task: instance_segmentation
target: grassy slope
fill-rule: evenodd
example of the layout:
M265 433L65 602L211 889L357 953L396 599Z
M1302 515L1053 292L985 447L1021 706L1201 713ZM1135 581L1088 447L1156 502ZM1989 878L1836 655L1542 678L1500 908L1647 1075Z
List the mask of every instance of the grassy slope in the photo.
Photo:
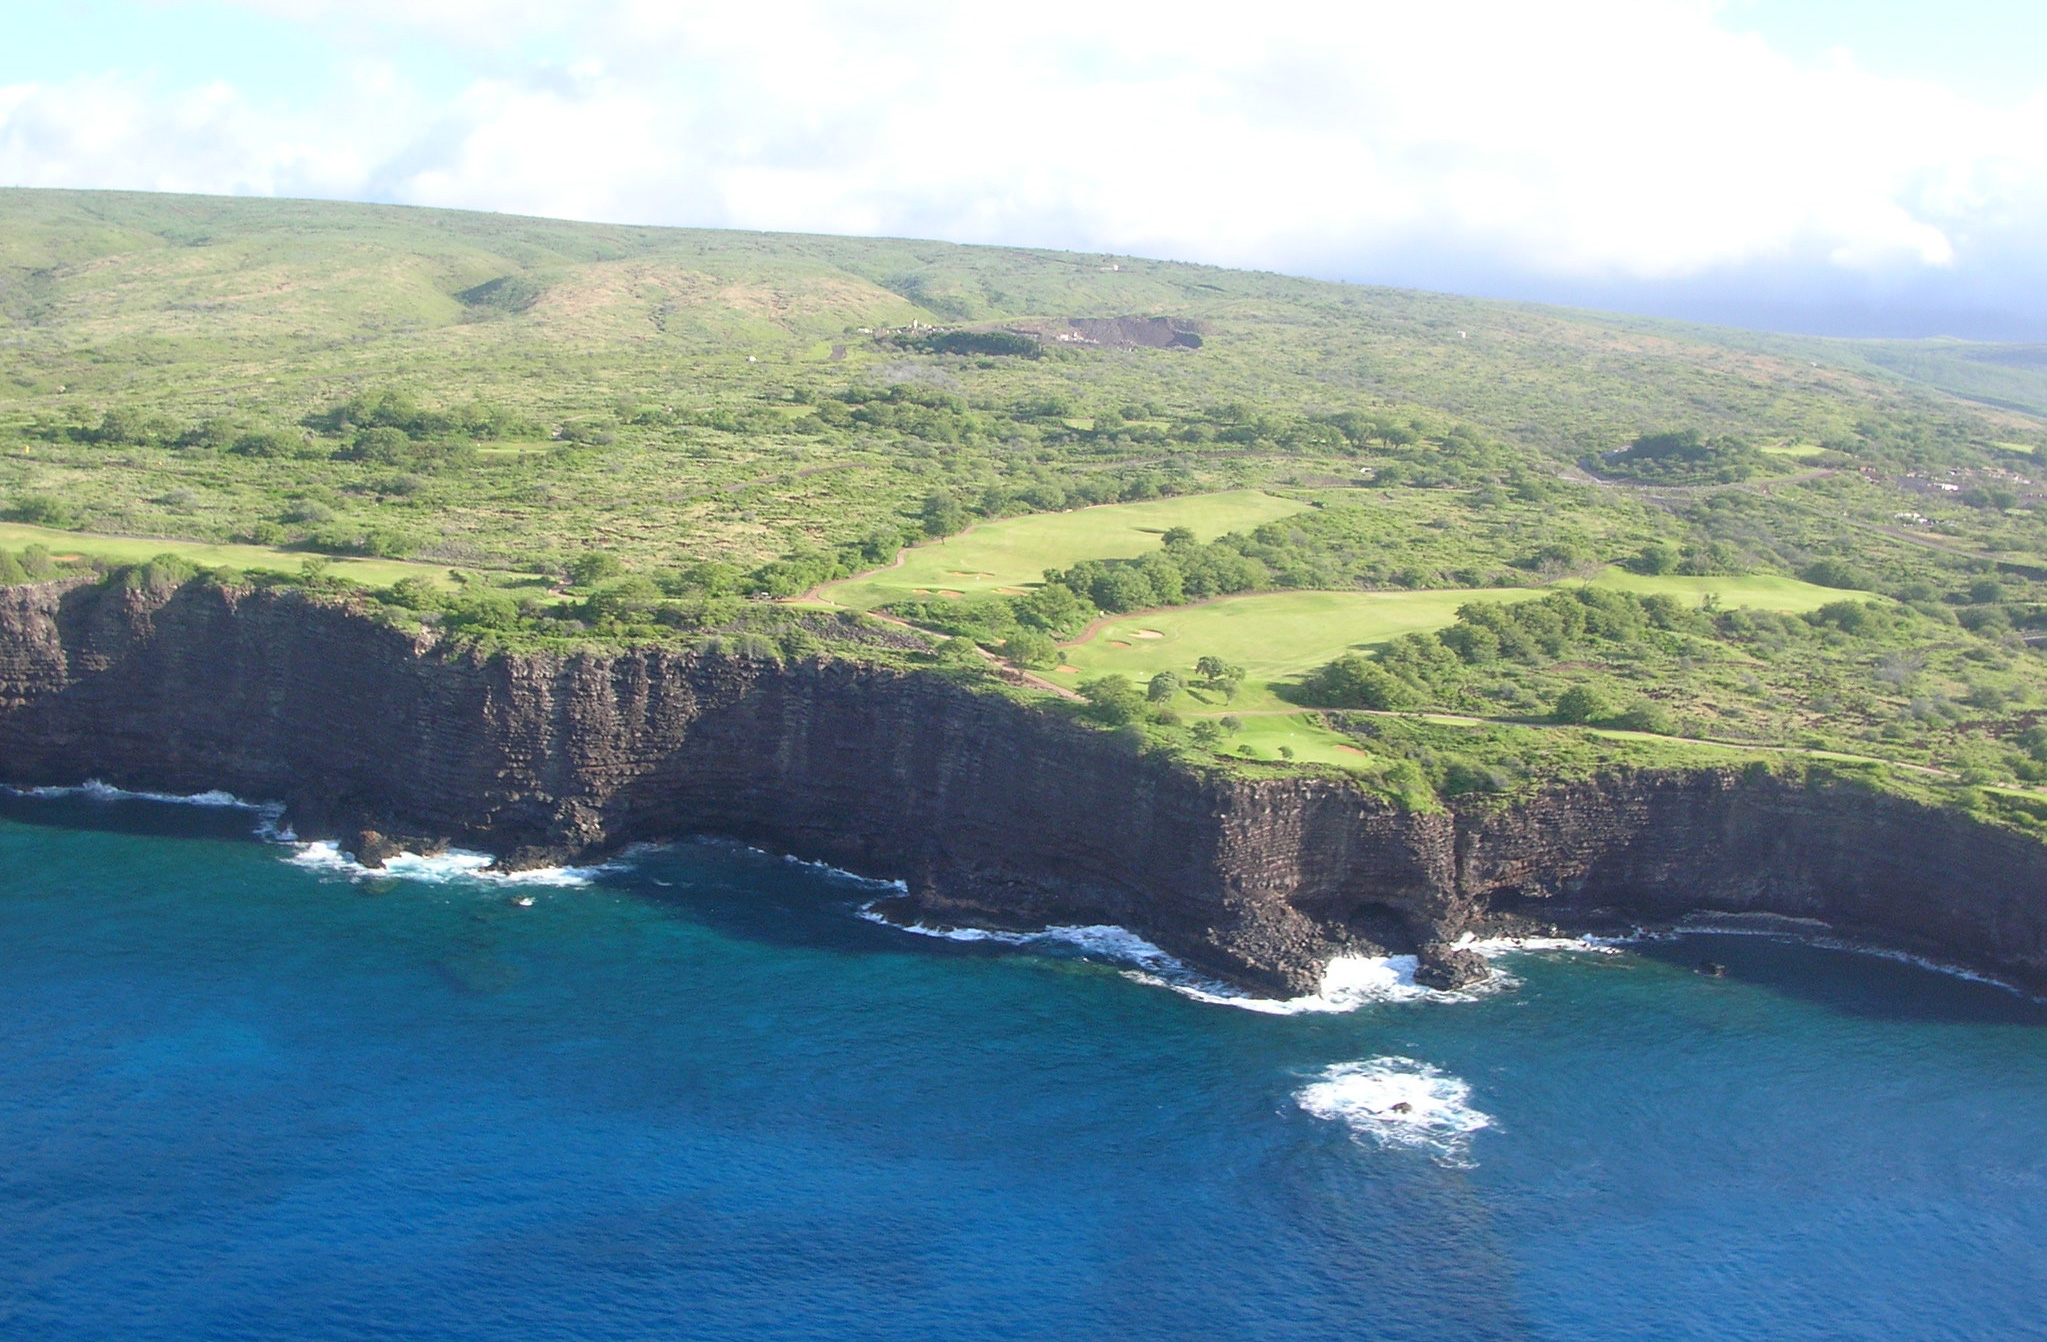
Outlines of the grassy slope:
M1811 443L1873 415L1939 412L1945 402L1857 359L1814 366L1806 348L1773 354L1767 338L1561 310L1125 258L1116 272L1093 256L919 242L620 227L384 206L4 189L0 202L0 423L88 418L109 406L141 405L188 421L208 414L284 424L357 390L398 385L437 405L483 397L553 427L647 405L677 409L758 405L796 388L932 379L991 406L1052 392L1088 411L1135 399L1181 412L1233 401L1305 412L1352 408L1449 415L1563 460L1673 422ZM488 466L393 496L370 468L338 462L262 463L137 452L0 457L0 499L43 491L75 500L94 530L226 540L255 520L288 517L293 493L360 524L397 526L427 538L444 562L517 564L596 542L651 564L712 555L755 563L805 543L855 539L959 475L956 462L909 463L884 440L820 441L626 429L605 450L487 454ZM1072 364L905 358L857 332L910 322L1158 313L1207 322L1211 333L1202 351L1100 350ZM1212 453L1195 463L1211 487L1272 482L1298 472L1232 453ZM464 304L458 294L507 275L531 285L537 301L516 313ZM2031 422L1998 430L2017 442L2041 437Z
M331 560L301 552L252 545L214 544L145 537L121 537L82 533L18 523L0 523L0 547L19 549L31 545L42 545L60 560L75 558L103 560L112 565L132 565L170 553L203 568L226 568L291 575L301 574L309 560L324 566L324 571L333 577L367 585L386 586L408 578L420 578L441 587L454 586L446 567L395 560L348 558Z

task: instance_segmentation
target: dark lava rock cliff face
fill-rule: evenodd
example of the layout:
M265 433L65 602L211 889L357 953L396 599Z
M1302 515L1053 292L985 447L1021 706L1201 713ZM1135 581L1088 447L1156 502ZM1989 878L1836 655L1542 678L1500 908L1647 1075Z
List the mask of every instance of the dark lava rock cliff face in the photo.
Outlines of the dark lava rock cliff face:
M923 917L1019 927L1078 921L1128 925L1203 968L1258 991L1308 992L1330 956L1348 950L1418 951L1445 982L1461 974L1450 945L1461 933L1632 924L1706 909L1820 919L1844 933L1974 964L2034 985L2047 984L2047 847L1960 815L1846 788L1810 789L1736 771L1623 774L1555 789L1509 810L1415 815L1324 777L1245 780L1191 771L1056 718L925 675L824 660L789 665L669 652L481 657L440 648L298 594L188 588L157 596L80 583L0 589L0 781L26 786L84 781L175 792L219 788L287 804L301 833L350 836L373 857L399 836L485 847L515 866L557 861L642 840L717 834L909 883L908 904Z

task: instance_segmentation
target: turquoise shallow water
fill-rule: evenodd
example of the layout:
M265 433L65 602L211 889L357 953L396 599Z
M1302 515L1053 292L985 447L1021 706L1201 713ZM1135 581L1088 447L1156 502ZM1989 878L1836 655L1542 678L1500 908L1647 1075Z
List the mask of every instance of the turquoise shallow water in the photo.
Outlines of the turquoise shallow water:
M869 887L739 848L683 844L571 888L346 876L292 864L292 849L251 840L247 813L144 804L7 799L0 817L0 1338L479 1338L2025 1338L2047 1334L2047 1011L1994 988L1886 960L1747 937L1686 938L1619 955L1529 954L1504 961L1519 984L1476 1000L1385 1002L1345 1014L1267 1015L1196 1001L1069 954L913 937L854 916ZM1706 955L1731 966L1724 980L1690 972Z

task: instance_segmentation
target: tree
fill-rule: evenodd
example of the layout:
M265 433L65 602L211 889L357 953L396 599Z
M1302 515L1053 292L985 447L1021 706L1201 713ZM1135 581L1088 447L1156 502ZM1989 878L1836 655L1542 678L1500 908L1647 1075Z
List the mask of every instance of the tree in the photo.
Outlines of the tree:
M623 565L616 555L602 551L587 551L570 561L567 571L571 582L579 586L590 586L623 573Z
M1155 704L1170 702L1184 687L1179 677L1170 671L1161 671L1152 677L1147 687L1146 696L1148 701Z
M957 533L967 525L968 515L957 499L947 493L935 493L926 499L921 514L923 527L926 533L934 537L944 537Z
M1302 697L1309 703L1323 707L1380 710L1409 708L1419 699L1414 689L1362 654L1348 653L1321 668L1302 685Z
M1577 684L1567 689L1558 697L1553 714L1556 720L1563 723L1587 724L1605 717L1610 713L1606 702L1594 688Z
M1222 729L1213 719L1203 719L1196 722L1191 729L1191 735L1196 744L1205 749L1215 749L1220 745L1223 735Z
M1049 637L1030 631L1019 631L1008 636L1000 645L998 650L1003 657L1014 665L1027 668L1043 668L1056 665L1059 657L1057 646Z
M404 465L412 463L415 458L414 445L411 438L401 429L387 426L378 426L363 430L357 435L348 455L358 460L385 465Z
M1017 617L1022 623L1048 631L1063 631L1079 624L1092 614L1092 609L1070 588L1058 582L1048 583L1015 603Z
M1198 675L1205 680L1212 681L1223 678L1227 670L1227 664L1220 658L1209 654L1196 659L1195 668Z
M1636 572L1649 575L1661 575L1676 572L1682 557L1677 547L1667 541L1657 541L1647 545L1630 565Z
M1129 678L1120 674L1110 674L1082 683L1078 691L1088 703L1087 715L1110 726L1121 726L1137 720L1143 716L1146 704L1144 695Z

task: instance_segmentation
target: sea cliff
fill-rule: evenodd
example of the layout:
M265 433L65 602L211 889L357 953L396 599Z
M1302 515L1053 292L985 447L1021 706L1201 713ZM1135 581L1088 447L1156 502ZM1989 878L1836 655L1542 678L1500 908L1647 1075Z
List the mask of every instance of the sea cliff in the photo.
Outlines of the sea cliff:
M1331 955L1370 949L1419 952L1453 969L1440 950L1463 934L1667 921L1698 910L1823 920L1841 934L1972 965L2033 987L2047 987L2047 846L1960 813L1850 786L1808 786L1761 770L1629 771L1550 788L1514 805L1413 813L1329 776L1250 778L1138 753L1116 738L930 674L827 658L785 663L666 650L480 656L291 591L220 589L196 583L166 594L79 581L0 589L0 782L23 786L102 781L152 790L224 790L285 803L301 833L337 835L372 856L393 837L485 847L516 866L581 857L637 841L719 834L908 884L906 907L928 917L1016 926L1079 921L1128 925L1199 967L1259 992L1311 991Z

